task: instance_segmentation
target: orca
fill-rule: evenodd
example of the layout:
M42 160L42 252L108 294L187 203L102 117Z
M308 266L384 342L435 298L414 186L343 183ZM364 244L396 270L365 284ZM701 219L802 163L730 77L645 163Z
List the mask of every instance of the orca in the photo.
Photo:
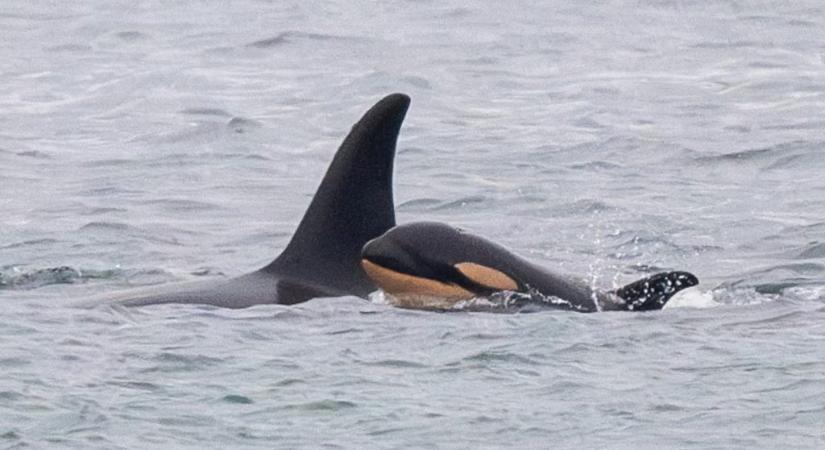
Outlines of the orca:
M369 276L388 296L390 303L400 307L415 309L449 310L466 301L476 298L489 298L500 293L516 294L505 298L505 306L519 307L537 305L580 312L611 311L645 311L661 309L674 294L681 290L698 284L698 279L693 274L678 271L659 273L612 291L600 290L581 280L547 270L514 254L498 244L443 223L431 222L416 222L397 226L367 243L362 250L362 265Z
M203 304L229 308L242 308L263 304L297 304L313 298L351 295L365 297L377 288L360 266L360 252L365 243L395 226L395 216L392 185L393 164L398 134L411 100L405 94L392 94L379 101L354 125L338 150L290 242L278 257L261 269L235 278L213 282L179 284L134 294L129 293L106 299L105 303L132 306L172 303Z

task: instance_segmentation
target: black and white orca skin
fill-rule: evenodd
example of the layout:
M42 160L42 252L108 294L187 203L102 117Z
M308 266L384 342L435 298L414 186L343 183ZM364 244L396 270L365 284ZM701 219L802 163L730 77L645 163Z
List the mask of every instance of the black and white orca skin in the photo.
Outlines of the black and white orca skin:
M296 304L313 298L349 295L365 297L376 288L360 265L360 252L366 242L382 234L395 225L395 217L392 184L393 165L398 134L410 103L409 96L393 93L379 101L354 126L338 150L293 237L281 254L264 268L232 279L213 282L193 283L160 287L163 292L127 293L101 302L132 306L171 303L205 304L230 308L243 308L261 304ZM84 305L102 303L95 300Z
M582 312L619 310L642 311L661 309L676 292L698 284L698 279L688 272L667 272L654 275L613 291L599 290L582 280L552 272L523 259L501 246L483 238L442 223L430 222L417 222L397 226L366 244L362 252L362 264L369 275L390 297L395 306L425 309L449 309L459 302L479 297L487 297L499 292L512 292L541 297L548 306Z

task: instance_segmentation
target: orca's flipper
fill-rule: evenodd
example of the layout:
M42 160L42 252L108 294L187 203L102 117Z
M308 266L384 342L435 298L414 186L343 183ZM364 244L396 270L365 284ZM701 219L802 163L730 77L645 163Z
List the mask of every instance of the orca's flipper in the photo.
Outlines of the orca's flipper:
M360 266L360 251L366 242L382 234L395 225L392 179L393 166L397 137L410 102L409 97L403 94L392 94L377 102L354 126L338 150L295 233L284 251L261 271L298 276L304 280L308 277L345 292L365 295L375 289Z
M633 311L646 311L662 309L672 296L683 289L697 285L699 282L697 277L689 272L662 272L627 285L615 291L615 295L625 301L618 309Z

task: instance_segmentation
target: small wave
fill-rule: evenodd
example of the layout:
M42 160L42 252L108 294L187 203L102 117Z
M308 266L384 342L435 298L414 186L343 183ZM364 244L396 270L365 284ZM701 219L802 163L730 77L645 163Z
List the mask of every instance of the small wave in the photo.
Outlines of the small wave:
M252 42L246 45L248 47L252 47L261 49L265 49L279 46L288 42L286 33L282 33L273 37Z
M747 67L757 69L780 69L788 67L787 64L778 63L766 61L755 61L747 64ZM763 127L767 129L773 128L769 126Z
M110 207L94 207L79 213L86 216L93 215L107 215L115 213L122 213L128 210L124 208Z
M804 247L798 254L797 257L799 259L808 259L825 258L825 243L813 242Z
M814 167L822 167L822 158L820 152L807 152L779 158L772 163L765 166L764 170L805 170Z
M124 158L119 158L115 159L107 159L88 161L81 164L85 167L95 168L104 167L114 167L132 164L136 163L136 160Z
M165 167L183 164L203 164L207 161L246 160L268 161L272 159L265 154L257 153L227 152L221 151L206 151L202 152L178 153L166 154L162 156L143 161L144 164L150 167Z
M764 43L753 41L734 41L732 42L727 40L725 41L710 41L702 42L692 45L691 48L704 49L709 49L713 50L720 49L734 49L757 48L761 49L765 47Z
M768 125L763 127L764 129L773 130L820 130L825 128L825 122L821 121L800 121L802 122L788 123L780 125Z
M16 153L16 155L24 157L32 158L37 159L52 159L51 154L45 152L34 150L24 151Z
M751 330L761 328L774 329L783 329L782 323L787 324L791 324L807 316L808 312L800 310L789 310L785 308L765 308L753 312L756 314L741 316L730 316L734 320L722 322L724 327L729 330L734 328L741 327Z
M241 117L234 117L227 123L227 127L232 131L236 133L245 133L257 128L262 127L260 123L254 120Z
M420 147L408 146L397 149L397 153L403 155L424 155L428 154L428 151Z
M111 186L101 187L84 190L75 194L81 197L102 197L100 198L113 197L119 195L142 194L143 191L122 188Z
M423 89L431 89L432 87L431 83L425 78L417 76L406 76L401 78L401 82L402 81L411 86Z
M418 211L430 209L442 203L441 201L436 199L430 198L419 198L407 201L406 201L398 205L397 209L401 211Z
M115 36L120 39L127 42L133 42L141 40L148 38L148 35L139 31L127 30L129 31L123 31L115 33Z
M333 412L356 407L357 406L354 402L335 400L322 400L320 401L315 401L297 404L284 405L283 409L291 410L314 411L329 411Z
M205 368L218 365L224 362L223 359L202 355L191 355L168 352L162 352L151 359L159 365L147 368L143 372L191 372L204 370Z
M470 205L474 206L482 204L487 201L487 197L479 195L474 195L461 198L460 199L448 202L433 207L430 209L437 211L458 209L461 208L465 208Z
M486 363L493 362L511 362L520 364L537 365L537 361L525 356L506 351L485 350L462 359L463 362L482 362Z
M451 210L484 204L489 198L479 195L473 195L460 198L456 200L444 201L433 198L419 198L406 201L397 206L398 210L405 211L440 211Z
M119 272L110 270L98 271L82 271L78 269L66 266L49 268L28 270L24 271L16 267L9 270L0 271L0 289L10 289L23 290L34 289L45 286L57 284L71 284L99 279L109 279Z
M199 268L190 272L191 275L200 277L204 276L211 277L224 277L227 275L222 271L216 268L202 267L204 268Z
M7 369L12 368L16 368L30 365L32 362L30 360L18 357L8 357L6 358L0 358L0 368L4 368Z
M304 384L308 383L306 381L302 379L292 378L288 378L277 381L272 385L275 387L284 387L296 385Z
M14 13L0 13L0 18L17 19L25 21L28 23L31 21L47 21L51 22L56 21L60 21L70 19L76 19L84 17L82 14L65 14L43 13L28 12Z
M777 295L760 292L754 287L740 287L720 286L712 291L713 300L717 302L726 305L745 306L776 302L781 297Z
M128 286L147 286L158 285L177 281L181 280L173 274L165 270L158 268L150 268L148 269L126 270L118 271L118 278L128 282Z
M800 275L809 275L818 276L825 272L825 264L813 262L801 262L797 263L780 264L752 272L751 276L761 278L769 276L780 279L789 279L787 275L793 276Z
M529 293L507 291L497 292L487 297L478 297L456 303L452 309L457 311L480 312L513 313L529 313L548 310L590 311L586 308L555 296L548 296L531 289Z
M164 211L171 212L186 212L207 211L219 209L219 205L213 203L207 202L184 199L159 199L140 202L143 205L156 207ZM121 230L126 228L117 228Z
M96 239L115 239L119 241L126 236L152 242L178 246L182 244L176 237L170 234L182 234L188 232L184 230L167 228L162 231L149 231L125 223L104 221L94 221L81 226L78 230L79 232L92 235Z
M694 159L698 164L717 165L723 163L745 163L754 164L766 170L777 170L809 167L810 165L821 166L821 149L823 144L819 142L801 141L793 141L764 148L748 149L727 153L708 156L699 156Z
M721 246L707 245L692 245L678 244L660 235L653 234L648 231L641 230L633 233L619 233L619 237L633 234L630 238L606 247L609 251L608 257L619 260L630 260L646 255L654 255L663 253L674 254L693 255L722 250ZM667 269L660 266L637 263L632 266L633 271L647 273Z
M249 47L261 49L267 49L281 46L293 42L301 40L322 41L326 41L335 39L340 37L326 34L286 31L269 38L258 40L247 44L246 47Z
M201 107L193 107L189 108L186 108L178 112L181 114L192 115L214 116L221 117L232 117L232 115L226 111L222 109L217 108Z
M223 396L222 401L233 404L250 404L254 403L252 399L248 397L241 395L232 394Z
M87 52L92 50L93 48L92 46L83 44L62 44L60 45L52 46L45 49L46 51L51 52Z
M820 301L825 300L825 285L809 285L807 286L795 286L787 288L783 293L785 296L803 301Z
M750 161L760 159L770 155L775 154L776 150L775 148L764 148L760 149L750 149L717 155L709 156L703 156L696 159L698 162L707 163L730 162L739 161Z
M607 161L598 160L581 163L571 164L569 167L574 170L586 170L596 172L601 172L622 169L623 167L622 165Z
M548 211L555 217L575 217L585 215L599 214L612 212L620 209L603 201L594 199L581 199L571 202L567 202L551 206Z
M791 301L798 300L789 294L798 290L821 286L825 269L825 264L811 261L794 263L780 264L749 271L738 278L724 282L714 290L714 296L720 301L727 304L748 304L778 301Z
M395 368L406 369L412 369L427 368L428 366L424 364L412 361L403 360L395 359L390 359L386 360L383 360L371 362L366 362L362 363L363 365L377 367Z
M43 269L38 269L33 271L14 273L4 273L0 272L0 288L9 289L32 289L43 286L55 284L68 284L73 283L81 277L81 272L68 266Z
M591 130L600 130L605 128L605 125L599 122L591 117L581 117L573 122L574 126L579 128Z
M16 248L33 246L48 245L54 244L58 242L58 241L54 239L45 238L43 239L39 239L23 241L1 246L0 245L0 249L6 250L7 249L12 249Z
M105 384L115 386L119 388L123 388L142 391L161 391L164 389L162 387L156 384L148 382L130 381L122 381L117 380L113 381L110 381Z
M94 222L90 222L80 227L78 231L112 231L110 230L122 231L132 229L136 229L124 223L114 222L96 221Z
M11 391L0 391L0 400L7 402L17 401L23 399L24 395L20 393Z
M628 267L627 274L642 274L645 276L659 272L663 272L669 269L666 267L648 263L635 263ZM640 254L635 256L641 255L643 253L638 253Z
M811 239L817 239L824 235L825 235L825 222L815 222L802 225L791 225L783 228L779 234L783 236L798 234L804 238Z

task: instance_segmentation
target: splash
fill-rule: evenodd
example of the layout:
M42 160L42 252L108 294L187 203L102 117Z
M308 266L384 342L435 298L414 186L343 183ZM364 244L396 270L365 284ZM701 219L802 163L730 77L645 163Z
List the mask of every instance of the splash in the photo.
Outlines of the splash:
M583 312L592 312L587 308L558 297L545 295L532 288L527 293L508 291L497 292L487 297L479 297L459 302L454 306L452 310L479 312L512 313L528 313L549 310L565 310Z
M712 292L708 291L704 292L700 291L698 287L694 286L675 293L666 304L663 309L680 308L695 308L700 309L717 307L721 305L722 303L716 301Z
M9 271L0 272L0 288L5 289L32 289L47 285L58 284L71 284L82 278L82 274L79 270L66 266L50 268L24 271L17 267L12 267Z
M30 290L50 285L61 284L70 284L79 283L94 279L109 279L118 274L119 270L106 270L100 271L88 270L82 270L67 266L37 269L29 269L25 270L15 266L0 269L0 289Z
M452 301L441 298L431 298L429 302L422 298L415 302L406 301L402 302L391 295L381 290L371 293L368 297L371 303L375 304L395 306L407 309L416 309L440 311L488 312L497 313L527 313L548 310L565 310L585 312L591 312L586 308L558 297L544 295L532 288L528 293L509 291L502 291L494 293L488 297L476 297L471 299Z

